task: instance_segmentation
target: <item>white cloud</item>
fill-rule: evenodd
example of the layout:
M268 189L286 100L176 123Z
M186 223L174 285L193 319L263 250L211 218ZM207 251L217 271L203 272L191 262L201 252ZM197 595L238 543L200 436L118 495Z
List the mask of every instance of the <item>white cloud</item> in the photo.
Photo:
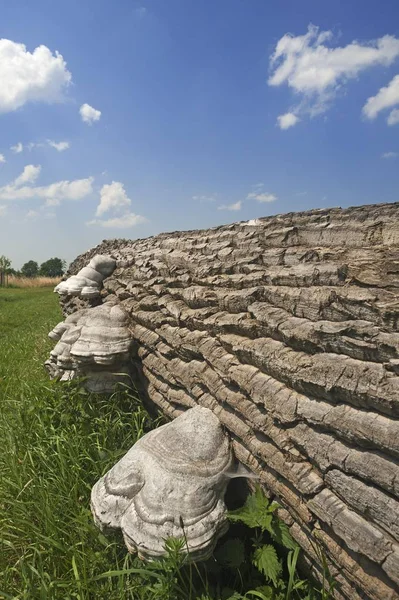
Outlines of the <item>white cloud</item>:
M21 175L16 178L12 185L15 187L19 187L25 183L33 183L38 177L41 171L41 166L39 165L36 166L32 165L26 165Z
M25 147L30 151L36 148L41 148L47 145L56 149L57 151L62 152L70 147L70 143L67 141L56 142L52 140L48 139L46 143L40 142L32 142L28 143ZM9 148L15 153L21 153L24 149L24 145L20 142L15 145Z
M218 207L218 210L224 210L237 211L241 209L242 205L241 201L238 201L238 202L228 205L222 205Z
M47 140L48 145L54 148L59 152L61 152L67 149L69 149L70 145L68 141L54 142L56 141L51 140Z
M103 185L100 192L100 202L96 211L96 217L100 216L107 212L115 213L120 216L114 216L108 219L95 219L85 223L88 225L94 225L106 228L115 228L120 229L129 228L148 221L146 218L140 215L127 211L131 204L131 200L128 197L122 183L113 181L112 183ZM123 208L125 210L122 215Z
M399 123L399 109L396 109L392 110L388 117L387 122L388 125L395 125Z
M106 220L93 220L87 223L87 225L97 225L106 228L112 228L123 229L132 227L142 223L148 222L146 218L140 215L137 215L133 213L127 213L121 217L117 217Z
M297 124L300 119L295 114L291 112L288 112L284 114L277 117L278 127L279 125L280 129L285 130Z
M386 159L390 159L397 158L399 155L399 153L398 152L394 152L390 151L392 152L387 152L382 154L381 157L381 158Z
M64 91L71 82L72 77L61 54L56 51L54 55L45 45L38 46L31 54L24 45L7 39L0 39L0 113L15 111L29 101L40 101L48 103L54 103L62 100Z
M5 156L2 154L0 154L0 164L3 163L7 162L6 161Z
M100 194L100 203L97 208L96 212L96 216L100 216L112 209L120 211L120 209L131 205L131 201L128 197L122 183L113 181L112 183L103 185Z
M94 122L98 121L100 119L101 115L101 111L98 110L86 103L81 106L79 111L81 116L82 120L90 125Z
M15 200L23 200L35 198L40 198L45 200L48 205L54 206L63 200L79 200L90 194L93 190L92 185L93 181L93 177L71 181L59 181L46 186L42 186L22 185L28 183L34 183L40 173L41 166L27 165L24 169L23 173L11 183L0 188L0 200L6 201Z
M39 212L34 210L29 210L25 215L27 219L35 219L39 216Z
M3 216L4 216L8 213L7 212L8 207L5 205L0 205L0 217Z
M23 144L20 142L19 142L15 145L10 147L10 150L14 153L21 153L23 150Z
M376 95L369 98L363 108L363 114L370 119L374 119L379 113L381 111L399 104L399 75L396 75L387 86L380 89ZM395 111L392 111L388 118L388 124L395 124L393 123L389 123L392 115Z
M329 47L325 44L332 41L333 36L331 31L319 32L319 28L313 25L309 25L307 33L301 36L286 34L279 40L270 61L272 72L267 83L272 86L278 86L286 84L301 98L300 102L290 114L307 113L313 116L326 111L340 88L348 81L357 77L365 70L378 65L389 66L399 55L399 39L388 34L378 39L362 43L355 41L343 47Z
M246 199L248 200L252 200L252 199L256 200L261 203L268 203L273 202L277 200L277 196L275 194L264 192L252 192L247 195Z

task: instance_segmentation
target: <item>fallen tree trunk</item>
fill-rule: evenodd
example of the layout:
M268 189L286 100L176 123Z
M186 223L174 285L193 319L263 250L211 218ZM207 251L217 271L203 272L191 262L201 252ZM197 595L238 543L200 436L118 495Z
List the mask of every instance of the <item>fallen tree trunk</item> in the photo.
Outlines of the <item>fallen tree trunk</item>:
M68 272L75 275L96 254L110 255L117 260L117 268L104 282L102 297L113 296L129 315L129 328L134 341L133 370L144 394L172 418L196 404L211 408L230 432L237 457L259 475L267 493L278 498L293 536L304 549L304 560L317 576L321 574L319 547L325 552L337 581L336 598L390 600L399 597L399 469L399 203L344 209L319 210L283 215L201 231L176 232L142 240L108 240L77 258ZM65 296L61 300L65 315L101 301Z

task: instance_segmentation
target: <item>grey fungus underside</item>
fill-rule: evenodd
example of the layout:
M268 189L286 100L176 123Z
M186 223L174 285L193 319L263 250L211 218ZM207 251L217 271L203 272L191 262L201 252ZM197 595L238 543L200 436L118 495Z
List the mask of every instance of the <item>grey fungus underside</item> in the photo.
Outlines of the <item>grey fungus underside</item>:
M169 233L142 240L108 240L77 258L69 269L72 277L98 254L112 256L116 263L114 272L103 279L100 296L93 299L65 294L59 298L65 316L111 298L127 313L127 325L132 342L125 367L144 397L173 419L196 404L211 409L230 434L235 456L257 474L266 492L277 498L284 508L281 514L303 550L302 561L317 578L323 575L313 542L317 536L337 582L336 599L398 600L399 596L399 468L399 203L308 211L268 217L207 230Z
M154 430L142 437L114 467L96 483L92 490L91 505L96 524L102 529L121 529L127 548L143 558L151 559L163 555L165 540L171 537L180 538L185 536L191 560L203 560L210 556L218 539L228 528L224 496L233 459L228 437L223 431L219 421L210 410L196 406L173 421Z
M115 387L118 382L130 383L128 368L132 341L128 326L128 315L121 306L111 300L95 307L80 310L67 317L64 322L60 323L50 332L49 337L58 342L50 354L50 358L45 365L51 376L66 380L81 376L85 378L85 385L89 391L105 393L114 391Z

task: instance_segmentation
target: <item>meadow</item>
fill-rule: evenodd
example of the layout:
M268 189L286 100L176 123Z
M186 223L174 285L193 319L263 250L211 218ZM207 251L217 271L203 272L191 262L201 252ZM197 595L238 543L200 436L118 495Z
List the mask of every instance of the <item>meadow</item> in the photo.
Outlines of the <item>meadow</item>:
M228 600L255 598L281 600L330 597L326 589L318 591L297 577L295 566L299 551L285 535L285 531L275 516L275 507L259 494L251 497L242 512L232 513L232 524L229 535L220 541L213 557L206 564L188 564L184 552L184 540L169 540L166 559L146 564L127 552L119 536L106 537L94 525L89 506L90 488L130 447L138 438L157 424L143 408L139 398L130 391L122 390L109 397L88 394L75 383L62 384L48 380L43 364L53 344L47 337L48 332L62 319L57 297L49 287L0 288L0 598L18 600L134 600ZM273 545L264 543L267 536L280 543L278 557Z
M60 278L47 277L43 276L31 277L18 277L11 275L8 278L8 287L15 288L38 288L49 287L53 288L60 282Z

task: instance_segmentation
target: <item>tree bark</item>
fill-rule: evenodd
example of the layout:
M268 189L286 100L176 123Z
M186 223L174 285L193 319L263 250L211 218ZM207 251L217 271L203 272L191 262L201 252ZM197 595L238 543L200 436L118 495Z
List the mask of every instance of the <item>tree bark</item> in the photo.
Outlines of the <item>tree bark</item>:
M335 598L383 600L399 599L399 423L399 203L285 214L206 230L169 233L142 240L108 240L77 258L68 272L74 274L96 254L108 254L117 259L117 269L104 282L103 296L114 295L130 316L130 330L134 340L133 373L146 396L172 418L196 404L211 408L230 432L237 458L258 474L267 494L276 497L284 508L281 513L304 552L303 559L316 576L321 576L319 546L327 556L337 583ZM65 315L89 303L68 296L61 301Z

